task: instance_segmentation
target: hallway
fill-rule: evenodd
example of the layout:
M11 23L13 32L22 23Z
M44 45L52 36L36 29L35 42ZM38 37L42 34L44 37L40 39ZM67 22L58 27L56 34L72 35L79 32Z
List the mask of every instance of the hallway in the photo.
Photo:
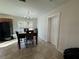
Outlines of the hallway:
M53 47L54 46L49 43L47 43L43 41L40 41L42 42L38 42L40 43L36 46L35 47L23 48L20 50L17 48L17 43L10 45L7 47L0 48L0 59L63 59L61 54Z

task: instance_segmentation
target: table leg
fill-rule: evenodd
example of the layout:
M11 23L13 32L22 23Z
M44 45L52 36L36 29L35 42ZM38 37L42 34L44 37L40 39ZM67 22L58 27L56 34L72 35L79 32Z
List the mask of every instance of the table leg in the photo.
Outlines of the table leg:
M36 35L36 46L38 43L38 37Z

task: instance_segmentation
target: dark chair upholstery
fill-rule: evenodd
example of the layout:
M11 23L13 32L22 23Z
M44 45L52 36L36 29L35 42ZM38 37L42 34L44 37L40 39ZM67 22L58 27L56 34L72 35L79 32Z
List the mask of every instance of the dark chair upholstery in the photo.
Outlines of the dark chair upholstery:
M68 48L70 49L66 49L64 52L64 59L79 59L79 48Z

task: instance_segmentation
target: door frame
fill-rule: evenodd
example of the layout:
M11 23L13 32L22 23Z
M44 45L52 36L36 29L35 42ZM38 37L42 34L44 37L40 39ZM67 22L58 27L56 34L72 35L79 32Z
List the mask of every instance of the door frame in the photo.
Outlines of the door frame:
M59 22L58 31L58 37L56 49L60 48L59 47L60 35L60 27L61 17L61 13L59 12L55 12L57 13L53 13L53 14L48 16L48 37L48 42L51 43L50 40L51 42L50 35L50 30L51 28L49 26L50 26L49 21L51 21L51 17L52 18L56 16L60 17L59 18ZM49 28L50 28L50 29L49 29Z

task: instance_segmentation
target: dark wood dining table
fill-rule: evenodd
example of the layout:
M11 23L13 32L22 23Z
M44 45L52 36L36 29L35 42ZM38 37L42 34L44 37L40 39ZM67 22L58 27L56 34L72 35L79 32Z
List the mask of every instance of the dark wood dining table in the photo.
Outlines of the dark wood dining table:
M30 30L29 33L29 34L27 32L19 33L18 36L18 42L19 48L21 48L20 44L21 46L20 41L21 38L25 38L27 35L30 35L34 37L35 35L35 41L37 42L35 42L37 46L38 42L38 32L30 33L34 30Z

